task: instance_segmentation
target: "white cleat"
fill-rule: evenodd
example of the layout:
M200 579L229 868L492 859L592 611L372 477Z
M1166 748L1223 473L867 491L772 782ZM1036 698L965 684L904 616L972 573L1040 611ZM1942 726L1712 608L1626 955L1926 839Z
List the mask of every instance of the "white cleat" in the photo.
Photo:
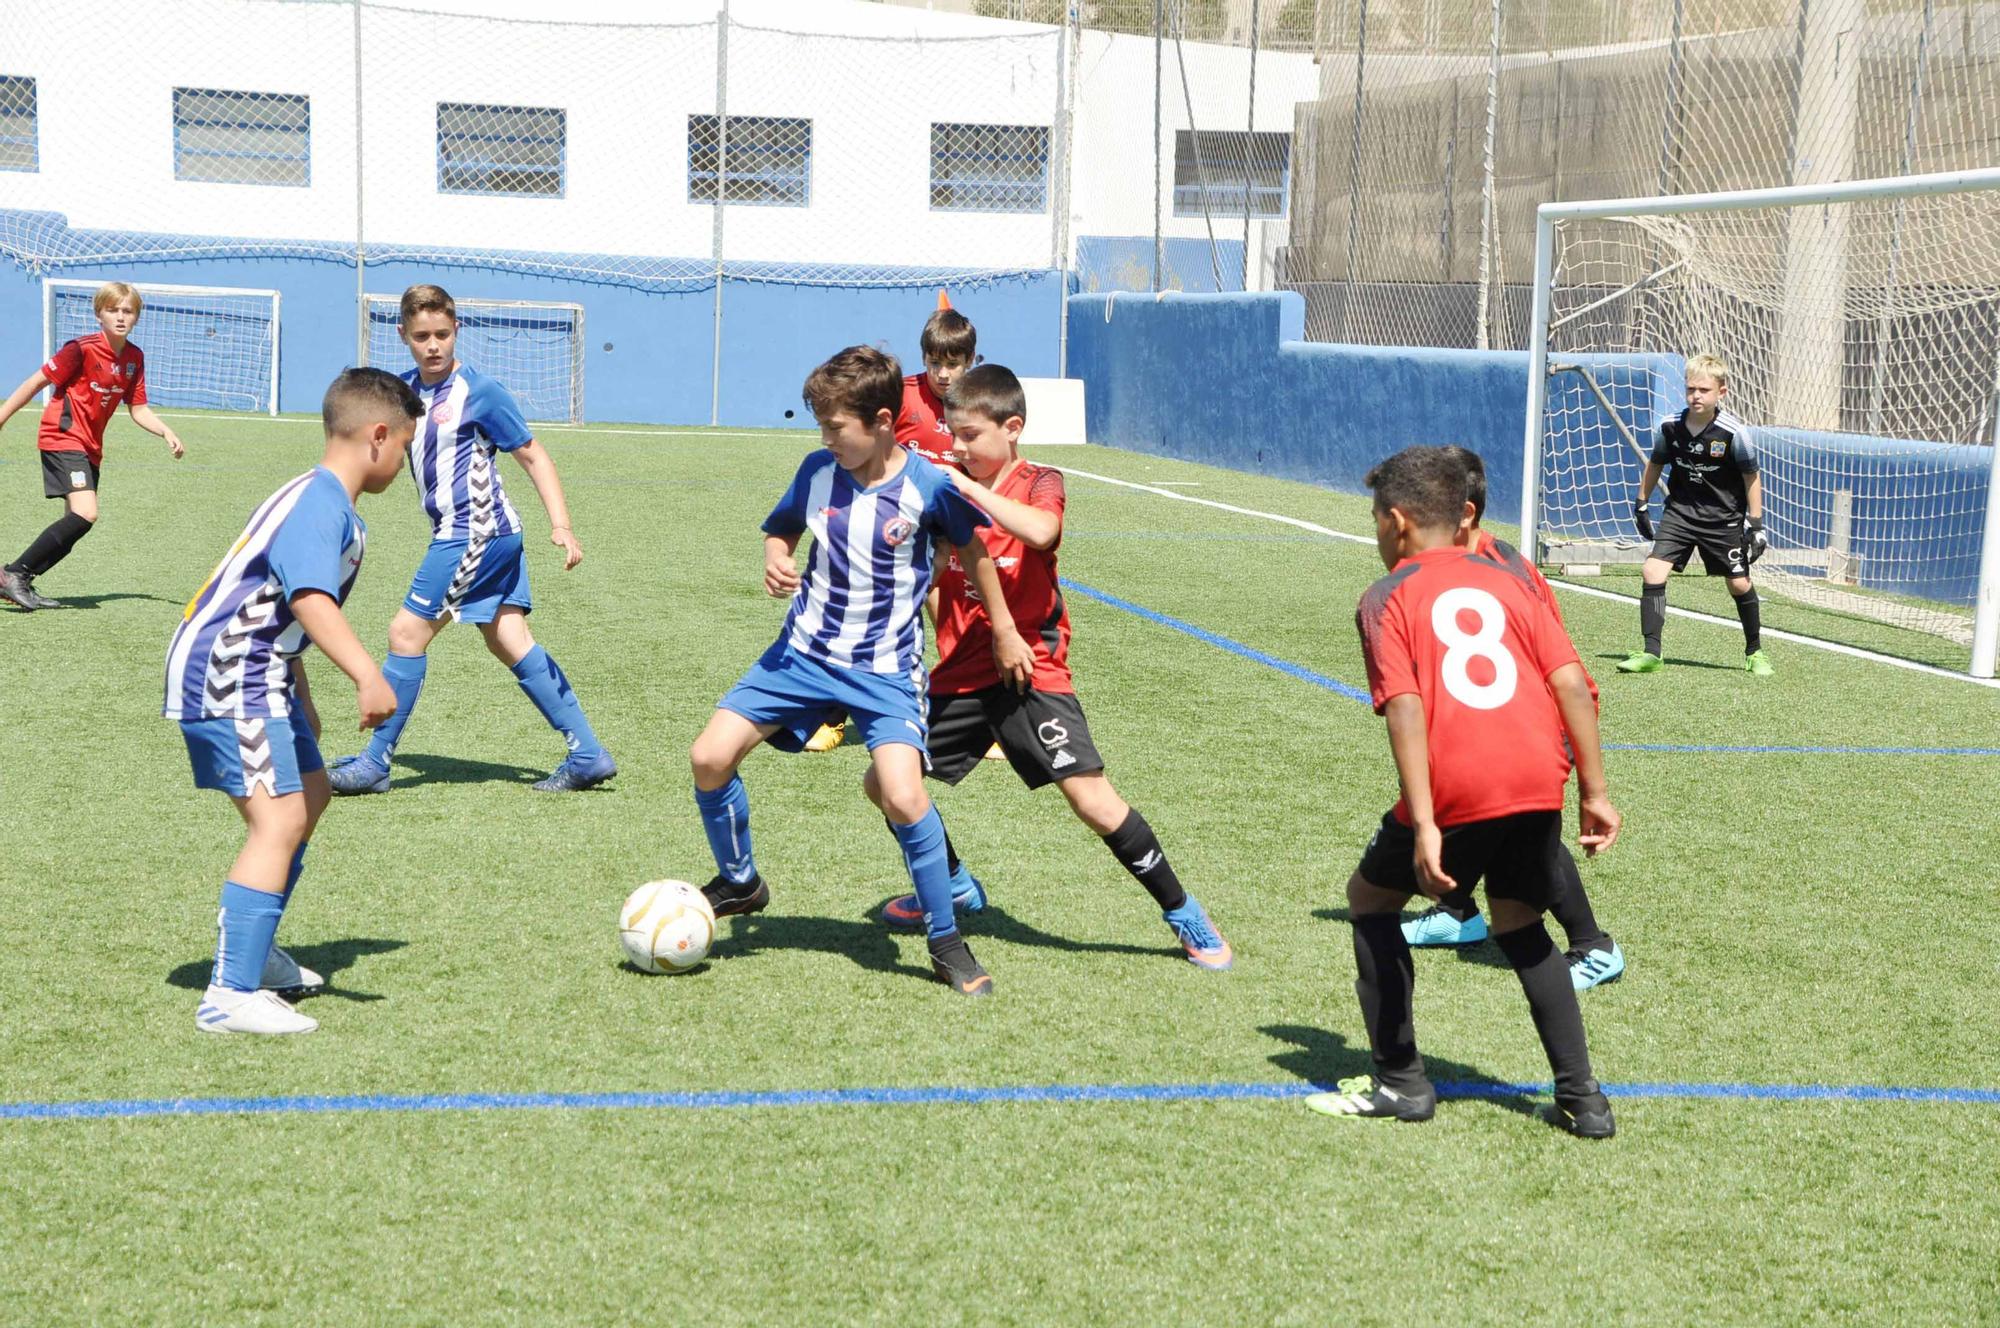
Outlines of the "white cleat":
M308 1033L319 1027L316 1020L300 1014L288 1003L270 991L246 992L210 985L196 1009L197 1029L213 1033L285 1034Z
M274 944L269 951L260 980L260 988L272 991L296 991L315 990L324 986L324 980L318 973L301 965L288 953Z

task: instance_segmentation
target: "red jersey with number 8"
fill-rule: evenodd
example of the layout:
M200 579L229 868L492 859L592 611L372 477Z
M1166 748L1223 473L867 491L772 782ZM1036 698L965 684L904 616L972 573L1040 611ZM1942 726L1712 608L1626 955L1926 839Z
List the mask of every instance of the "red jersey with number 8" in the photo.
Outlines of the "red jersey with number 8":
M43 411L37 444L40 451L83 451L93 463L101 462L105 428L122 400L136 406L147 404L144 356L129 339L121 350L113 351L105 334L99 331L63 344L42 367L41 374L50 381L50 401Z
M1565 729L1547 677L1579 658L1566 634L1523 578L1491 557L1452 545L1425 551L1403 561L1365 593L1356 612L1373 703L1379 714L1395 696L1414 693L1423 701L1434 815L1439 826L1454 826L1518 813L1562 808L1570 765ZM1403 824L1411 824L1406 803L1399 799L1393 812Z

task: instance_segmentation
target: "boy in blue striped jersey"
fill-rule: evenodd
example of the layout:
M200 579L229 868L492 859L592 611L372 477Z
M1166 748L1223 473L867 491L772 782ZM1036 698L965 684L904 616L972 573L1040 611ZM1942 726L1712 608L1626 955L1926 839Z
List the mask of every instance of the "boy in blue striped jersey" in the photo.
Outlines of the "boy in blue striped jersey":
M771 897L752 856L748 796L737 772L741 763L760 743L799 752L831 711L844 710L865 738L884 813L901 847L924 918L934 973L956 993L988 996L993 984L957 932L943 825L923 786L927 734L922 615L938 541L951 546L991 614L996 661L1003 677L1024 681L1033 674L1033 653L1014 626L997 574L976 529L991 524L932 463L898 446L894 427L904 389L899 362L881 350L860 346L844 349L812 372L802 393L818 421L825 449L805 458L786 493L765 521L765 587L772 596L793 598L779 638L724 697L691 751L697 804L719 873L703 890L718 917L761 911ZM793 553L807 530L815 539L803 577Z
M346 369L322 401L326 446L320 466L288 482L258 508L243 534L188 606L169 648L163 714L180 722L197 785L229 794L247 826L246 840L222 889L215 966L197 1012L197 1028L215 1033L302 1034L318 1026L276 993L316 988L322 980L275 945L275 932L302 869L306 845L332 794L317 743L321 725L299 657L314 643L356 684L361 729L373 728L395 712L395 694L341 612L362 563L366 530L353 505L360 492L379 493L394 482L423 407L406 383L379 369Z
M618 768L598 740L562 670L529 631L525 618L532 608L522 522L503 489L494 454L511 453L531 479L552 523L551 542L564 550L566 572L582 561L554 461L534 438L506 386L457 361L457 309L448 291L421 283L403 292L399 331L417 366L402 376L421 398L428 415L409 448L409 465L423 508L434 524L432 542L389 629L389 655L383 671L397 694L397 712L376 730L365 752L336 761L329 776L336 794L381 793L390 789L390 760L425 682L428 646L453 618L477 625L490 652L510 669L522 690L564 742L568 753L556 771L532 786L543 792L581 791L609 780Z

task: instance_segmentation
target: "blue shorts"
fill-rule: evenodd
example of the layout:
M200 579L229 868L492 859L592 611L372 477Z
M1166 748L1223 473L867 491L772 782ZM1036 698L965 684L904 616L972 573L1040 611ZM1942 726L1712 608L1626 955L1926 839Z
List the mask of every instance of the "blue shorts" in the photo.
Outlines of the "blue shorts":
M829 666L798 653L782 637L769 648L718 703L718 707L737 714L757 725L777 725L768 742L780 751L798 752L829 716L843 709L860 728L868 749L896 742L925 751L928 734L925 672L920 666L907 674L889 674Z
M317 742L304 720L283 716L248 720L213 718L180 722L197 788L217 789L234 797L248 797L252 789L260 785L274 797L303 791L302 776L325 768Z
M527 613L532 609L527 562L520 533L475 540L434 540L426 551L403 606L422 618L435 621L449 613L461 621L476 624L493 622L502 606L517 606Z

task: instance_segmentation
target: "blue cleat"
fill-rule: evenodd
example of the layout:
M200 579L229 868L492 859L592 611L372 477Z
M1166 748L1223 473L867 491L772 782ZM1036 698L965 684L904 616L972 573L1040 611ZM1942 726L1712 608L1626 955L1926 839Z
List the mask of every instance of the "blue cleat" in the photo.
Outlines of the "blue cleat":
M581 761L572 754L550 775L532 785L533 790L544 792L566 792L587 790L604 783L617 775L617 765L608 752L601 749L595 757Z
M1595 949L1585 952L1572 951L1568 956L1574 989L1579 992L1619 979L1626 971L1626 962L1618 945L1614 940L1609 950Z
M1233 965L1233 950L1216 928L1200 903L1190 894L1181 907L1161 914L1180 942L1188 960L1195 965L1209 971L1228 971Z
M961 862L959 870L952 879L954 914L961 917L982 911L987 906L987 897L980 883ZM882 908L881 917L885 923L895 928L910 929L921 927L926 923L916 894L910 893L891 900Z
M390 787L390 769L364 754L338 759L328 767L327 773L333 794L344 796L387 792Z
M1476 914L1462 922L1441 907L1434 906L1421 913L1415 918L1402 924L1402 930L1407 943L1413 948L1465 946L1476 944L1488 940L1489 926L1483 914Z

